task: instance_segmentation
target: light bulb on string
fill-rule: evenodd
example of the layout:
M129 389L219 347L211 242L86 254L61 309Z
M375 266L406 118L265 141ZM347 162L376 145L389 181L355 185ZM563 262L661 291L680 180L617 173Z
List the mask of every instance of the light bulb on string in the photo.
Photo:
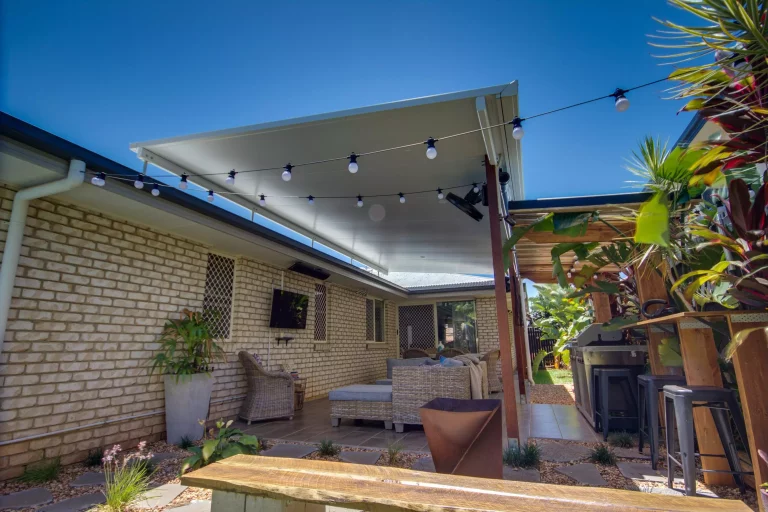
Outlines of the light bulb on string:
M443 189L439 188L437 190L437 196L438 200L442 200L444 199L444 195L442 190Z
M309 206L310 205L314 205L314 197L311 195L310 194L307 198Z
M187 190L188 188L188 176L186 173L181 175L181 180L178 186L179 189L183 190Z
M235 178L236 172L233 168L233 170L229 171L228 175L225 181L227 185L234 185L235 181Z
M265 207L266 205L266 199L264 194L260 194L259 199L259 204L260 206Z
M628 109L630 105L630 101L625 97L626 91L618 87L612 95L615 99L615 107L616 111L620 112L624 112Z
M214 192L211 190L208 191L207 201L212 203L213 201L214 203Z
M518 117L516 117L509 123L513 125L512 135L515 140L521 140L524 135L524 130L522 127L522 120Z
M291 180L292 176L292 172L291 171L293 167L291 164L287 164L284 168L284 170L282 173L282 179L287 182Z
M160 191L159 186L157 183L153 185L153 187L151 193L153 196L157 197L160 195Z
M478 187L477 183L473 183L473 187L472 191L475 193L479 193L479 185Z
M353 174L358 172L359 168L357 161L357 156L354 152L350 154L348 168L349 172Z
M94 176L91 180L91 183L96 186L102 187L105 185L106 181L106 175L104 172L100 172Z
M134 184L135 188L139 189L143 189L144 185L144 175L140 174L139 174L134 182Z
M406 199L403 193L399 193L398 195L399 197L399 201L402 205L403 204L406 202Z
M424 143L428 145L427 146L426 155L428 159L435 159L437 155L437 151L435 147L436 140L431 137Z
M356 202L357 207L361 208L364 205L362 196L358 194L357 199L357 204Z

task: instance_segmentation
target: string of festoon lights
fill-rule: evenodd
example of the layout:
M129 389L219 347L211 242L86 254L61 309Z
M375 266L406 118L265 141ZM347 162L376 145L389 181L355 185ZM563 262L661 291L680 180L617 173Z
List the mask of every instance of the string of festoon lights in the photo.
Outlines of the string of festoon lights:
M438 138L429 137L425 140L397 146L364 152L353 152L348 155L293 164L289 163L281 167L272 167L237 171L233 169L225 172L197 173L182 173L178 185L181 190L188 190L190 177L201 177L226 175L225 181L226 185L234 185L237 174L277 171L282 170L281 176L284 181L290 181L296 168L342 161L347 162L347 170L354 175L360 170L358 159L382 153L426 145L426 157L432 161L438 156L436 143L506 125L512 126L512 137L516 140L521 140L524 135L523 123L530 120L610 98L614 100L615 111L624 112L630 107L630 101L625 95L632 91L646 87L668 80L667 77L624 89L618 88L612 93L526 117L516 117L512 120L467 131L443 136ZM434 192L438 200L444 199L444 190L448 190L472 186L475 192L479 192L479 185L475 183L425 190L384 194L345 196L279 196L233 192L225 190L219 191L207 190L206 197L209 202L213 202L216 195L247 196L258 197L259 206L266 207L268 198L305 199L311 206L319 199L354 199L358 207L364 206L364 198L398 197L400 203L406 203L406 196ZM147 175L148 162L144 160L143 171L134 178L100 172L96 173L91 180L92 185L105 186L107 178L123 181L132 181L137 190L145 187L145 178L167 178L167 175ZM174 186L156 182L152 185L151 194L159 197L161 188Z

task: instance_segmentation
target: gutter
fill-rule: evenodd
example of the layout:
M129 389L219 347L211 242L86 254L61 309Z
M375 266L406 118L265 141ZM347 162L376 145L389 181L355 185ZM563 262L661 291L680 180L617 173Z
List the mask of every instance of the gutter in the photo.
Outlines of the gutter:
M0 334L0 354L2 353L12 296L21 250L28 212L29 204L32 200L72 190L83 183L86 169L85 161L71 159L67 176L61 179L20 190L15 194L7 234L0 272Z

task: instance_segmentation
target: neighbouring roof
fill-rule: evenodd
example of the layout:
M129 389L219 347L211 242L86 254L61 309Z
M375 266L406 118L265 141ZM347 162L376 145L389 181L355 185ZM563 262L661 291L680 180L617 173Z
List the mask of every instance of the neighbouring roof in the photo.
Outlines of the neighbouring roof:
M391 272L385 278L391 281L398 285L411 291L435 291L471 289L493 287L495 281L491 278L464 274L442 273L423 273L401 272Z

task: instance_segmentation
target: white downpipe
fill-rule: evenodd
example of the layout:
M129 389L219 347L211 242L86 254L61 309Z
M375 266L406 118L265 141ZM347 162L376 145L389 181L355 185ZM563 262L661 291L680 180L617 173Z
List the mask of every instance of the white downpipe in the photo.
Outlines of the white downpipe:
M67 176L61 179L24 189L17 192L14 198L0 270L0 335L0 354L2 353L14 284L21 251L22 243L30 201L43 197L68 191L75 188L83 183L85 174L85 162L71 159Z

